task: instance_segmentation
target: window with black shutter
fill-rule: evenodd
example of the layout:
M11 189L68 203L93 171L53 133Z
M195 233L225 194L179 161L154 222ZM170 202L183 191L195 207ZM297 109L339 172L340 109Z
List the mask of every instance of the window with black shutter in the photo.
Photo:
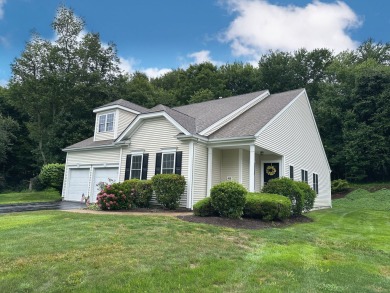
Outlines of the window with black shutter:
M294 180L294 167L290 165L289 168L289 175L290 179Z

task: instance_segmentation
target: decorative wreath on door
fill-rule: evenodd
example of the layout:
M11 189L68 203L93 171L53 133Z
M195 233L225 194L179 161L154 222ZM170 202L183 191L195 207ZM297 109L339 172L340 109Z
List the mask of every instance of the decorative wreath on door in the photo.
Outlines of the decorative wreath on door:
M276 169L274 166L270 165L268 167L267 165L266 171L267 175L271 176L275 175L277 170Z

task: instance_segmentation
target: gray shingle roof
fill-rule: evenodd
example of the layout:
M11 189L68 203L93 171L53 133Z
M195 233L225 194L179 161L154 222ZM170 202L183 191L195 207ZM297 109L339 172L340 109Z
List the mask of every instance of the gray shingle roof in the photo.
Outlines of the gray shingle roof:
M168 107L160 104L148 110L147 113L159 112L163 111L167 113L170 116L191 134L195 134L196 133L196 129L195 118L187 115L174 109Z
M272 94L221 128L209 136L209 138L224 138L248 136L254 135L260 130L274 117L296 97L305 89L298 89L276 94Z
M114 140L113 139L98 141L93 141L94 137L90 137L90 138L84 140L67 147L63 150L68 150L82 148L96 147L100 146L104 146L113 144Z
M172 109L180 112L192 117L195 118L196 124L196 133L198 133L205 129L236 110L260 95L266 92L266 90L261 91L230 97L199 103L176 107Z
M148 109L123 99L118 99L120 100L117 100L99 107L95 108L95 110L106 107L111 106L117 105L120 106L142 113L143 113L149 110Z

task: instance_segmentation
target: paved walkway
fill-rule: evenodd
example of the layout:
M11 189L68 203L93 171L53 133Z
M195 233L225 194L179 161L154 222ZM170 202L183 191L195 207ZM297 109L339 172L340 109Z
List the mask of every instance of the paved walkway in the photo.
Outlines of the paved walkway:
M12 204L0 205L0 214L2 213L23 212L28 211L51 210L79 210L84 209L86 205L83 203L75 202L60 201L56 202L39 202L35 203L17 204Z

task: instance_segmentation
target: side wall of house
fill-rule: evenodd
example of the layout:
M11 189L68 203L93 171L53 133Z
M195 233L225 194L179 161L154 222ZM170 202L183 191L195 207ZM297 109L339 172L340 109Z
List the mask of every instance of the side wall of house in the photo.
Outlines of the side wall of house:
M315 202L315 208L331 207L330 172L327 160L311 109L306 95L302 94L279 116L274 120L261 132L256 141L256 145L281 155L285 158L282 160L284 173L281 175L289 178L289 166L293 165L295 174L294 179L300 182L301 178L301 169L308 170L308 183L313 188L313 173L317 173L319 180L319 193Z
M120 109L118 109L119 115L118 122L117 137L122 133L135 118L136 116L136 114Z
M195 143L194 148L194 153L193 186L193 204L206 197L207 195L207 169L208 151L207 147L203 144L199 143Z
M188 143L179 141L176 137L180 131L175 127L164 117L159 117L157 118L152 118L145 120L135 132L130 139L130 145L126 147L123 147L123 151L121 161L120 176L119 174L120 182L124 180L125 173L126 157L129 154L133 152L141 152L149 154L147 177L150 180L155 174L156 153L160 153L163 149L174 148L178 151L182 151L182 169L181 173L186 179L188 182L188 167L189 153ZM180 204L182 207L186 207L187 199L187 192L186 190L181 199Z

